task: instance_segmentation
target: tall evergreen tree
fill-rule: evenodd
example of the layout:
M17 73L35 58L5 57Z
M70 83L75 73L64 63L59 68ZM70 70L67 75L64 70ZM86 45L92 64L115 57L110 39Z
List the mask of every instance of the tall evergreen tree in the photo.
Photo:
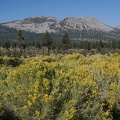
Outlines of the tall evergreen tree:
M48 55L50 52L50 50L52 46L53 41L48 31L47 30L42 40L42 45L47 47L48 49Z
M18 39L19 43L20 51L22 51L22 45L24 38L22 34L22 31L20 29L18 32Z
M117 44L116 40L113 40L111 44L113 50L115 50L117 48Z
M99 41L100 48L104 48L104 44L102 40Z
M70 41L69 37L67 32L65 32L62 38L62 42L64 50L67 49L68 51L68 48Z
M91 50L91 42L88 41L87 44L87 50Z
M98 41L96 41L95 45L96 43L96 48L99 52L101 50L100 47L100 42Z
M120 40L117 41L118 45L118 49L120 49Z
M70 42L69 37L67 32L65 32L62 38L62 42L64 45L68 45Z

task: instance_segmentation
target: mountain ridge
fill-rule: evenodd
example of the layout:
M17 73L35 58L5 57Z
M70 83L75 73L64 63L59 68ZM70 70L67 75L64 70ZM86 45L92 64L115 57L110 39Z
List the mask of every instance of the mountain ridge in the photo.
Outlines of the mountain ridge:
M16 20L0 24L0 40L7 39L18 39L14 36L16 35L18 30L22 30L25 34L26 32L26 39L30 40L31 38L34 39L34 36L38 38L35 38L38 40L40 33L42 38L42 34L43 34L47 31L54 36L54 39L60 39L64 32L67 31L69 35L70 39L75 40L81 40L85 39L92 40L90 39L99 40L107 40L120 39L120 31L119 27L112 27L105 24L93 17L82 17L78 18L74 17L68 17L62 20L57 19L56 17L46 16L42 16L38 17L32 17L26 18L22 20ZM11 31L15 31L16 29L16 33ZM7 35L12 37L10 37L8 38ZM31 36L32 34L32 38Z
M55 17L45 16L41 16L39 17L33 17L25 18L24 20L20 20L12 21L6 23L2 23L3 26L7 26L12 28L19 29L31 32L39 33L43 33L47 30L49 32L53 32L53 33L62 31L63 30L79 30L77 31L86 30L91 30L91 29L93 30L109 32L109 31L113 31L114 29L113 27L106 25L95 18L91 17L82 17L78 18L74 17L68 17L62 20L59 20Z
M116 26L114 28L120 29L120 25Z

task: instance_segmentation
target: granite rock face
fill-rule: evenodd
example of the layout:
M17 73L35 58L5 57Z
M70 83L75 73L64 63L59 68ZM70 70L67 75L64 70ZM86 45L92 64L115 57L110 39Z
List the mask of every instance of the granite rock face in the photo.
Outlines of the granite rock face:
M73 17L69 17L62 20L58 20L58 19L54 17L45 16L41 16L39 17L35 17L27 18L23 20L18 20L5 23L1 24L4 26L7 26L11 28L14 28L18 30L23 30L31 32L39 33L43 33L47 31L51 33L55 33L67 30L70 31L74 31L91 30L96 31L109 32L114 30L115 29L109 26L104 24L98 20L92 17L83 17L79 18ZM120 26L119 27L120 29Z

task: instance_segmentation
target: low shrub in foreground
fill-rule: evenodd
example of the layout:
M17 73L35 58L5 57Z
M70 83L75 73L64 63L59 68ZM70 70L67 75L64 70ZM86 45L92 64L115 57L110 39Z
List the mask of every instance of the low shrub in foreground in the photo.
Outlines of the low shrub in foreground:
M91 120L119 120L120 116L120 102L119 104L120 98L120 56L116 54L112 56L99 55L86 57L80 54L74 54L70 55L59 55L43 56L39 56L32 58L30 58L31 60L26 59L24 63L19 66L15 68L9 68L8 71L7 77L1 78L0 83L0 96L1 107L7 106L13 112L17 119L28 120L86 120L84 119Z

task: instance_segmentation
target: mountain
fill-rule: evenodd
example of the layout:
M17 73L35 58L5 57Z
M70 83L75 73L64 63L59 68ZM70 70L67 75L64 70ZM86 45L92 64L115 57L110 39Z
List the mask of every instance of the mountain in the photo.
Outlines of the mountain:
M99 40L105 40L120 39L120 30L117 28L116 28L106 25L95 18L91 17L83 17L79 18L73 17L68 17L62 20L58 20L58 19L54 17L43 16L39 17L33 17L27 18L23 20L18 20L12 21L5 23L0 24L0 40L1 40L8 34L9 34L13 37L9 37L10 40L10 38L13 40L18 38L14 38L13 35L17 34L17 29L18 30L23 30L25 35L29 40L32 38L36 40L37 40L40 38L42 38L40 36L47 31L53 35L56 39L60 39L60 38L63 34L64 31L67 31L69 35L72 40L90 39ZM12 33L14 32L11 33L11 31L16 31L16 32ZM31 33L32 35L34 37L31 37ZM39 36L39 37L35 37L35 36Z
M0 24L0 42L11 41L17 41L17 38L18 30L14 29L16 28L12 28L5 26L4 26ZM42 39L43 35L44 34L39 34L32 32L26 31L22 31L23 35L25 39L25 41L29 42L38 41Z
M6 23L2 24L3 26L7 26L11 28L14 28L18 30L19 29L31 32L39 33L43 33L47 30L49 32L56 32L55 30L50 27L53 26L55 23L56 28L58 24L59 26L59 22L56 18L52 17L47 17L41 16L43 17L39 17L27 18L23 20L19 20L13 21Z
M108 32L113 30L113 28L106 25L102 23L96 19L91 17L83 17L81 18L69 17L62 20L58 20L58 19L54 17L50 17L43 16L39 17L27 18L23 20L10 21L12 22L4 23L1 25L6 26L7 26L11 28L19 29L31 32L40 33L44 33L46 30L51 33L52 32L59 32L63 30L80 30L78 31L85 30L92 30L103 31Z
M120 25L116 26L113 28L120 29Z
M61 21L60 23L62 26L62 27L66 29L77 30L81 31L82 30L90 30L103 31L108 32L113 30L113 28L106 25L102 23L96 19L91 17L82 17L80 18L70 17L68 18L67 18Z

